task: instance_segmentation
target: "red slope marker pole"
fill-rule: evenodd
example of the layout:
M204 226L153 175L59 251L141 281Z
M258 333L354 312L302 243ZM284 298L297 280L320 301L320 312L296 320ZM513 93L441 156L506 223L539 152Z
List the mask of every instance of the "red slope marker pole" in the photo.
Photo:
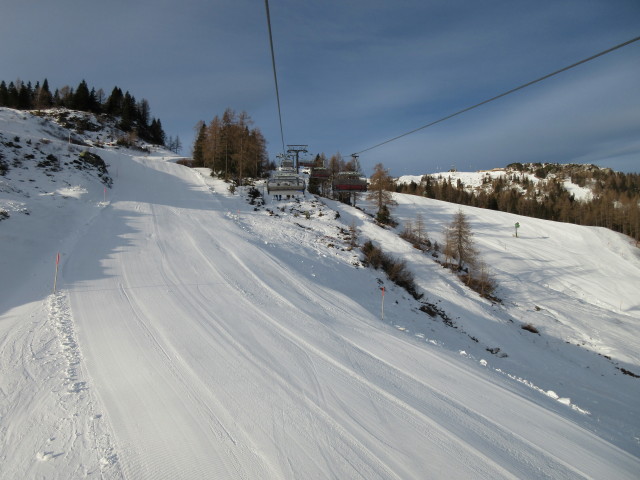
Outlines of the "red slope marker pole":
M59 266L60 256L59 252L58 251L56 258L55 271L54 282L53 291L54 295L56 293L57 279Z

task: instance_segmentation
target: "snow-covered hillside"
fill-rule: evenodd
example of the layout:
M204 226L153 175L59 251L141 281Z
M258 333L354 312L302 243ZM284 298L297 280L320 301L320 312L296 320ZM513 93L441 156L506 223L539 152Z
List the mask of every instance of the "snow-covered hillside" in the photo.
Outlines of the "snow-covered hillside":
M506 168L496 168L491 170L467 172L463 171L451 171L422 175L404 175L397 179L397 184L409 184L413 182L419 185L426 176L437 182L449 181L454 186L461 182L467 192L478 192L479 190L492 191L492 181L501 178L505 181L506 187L513 187L520 191L525 191L518 182L513 181L514 177L521 181L526 180L537 188L548 180L561 178L562 187L577 200L582 201L593 199L593 190L587 186L580 186L571 181L571 176L566 174L559 175L552 173L544 180L535 175L534 171L521 171L508 167ZM576 165L566 165L565 168L572 167L579 171ZM528 168L532 169L531 164L527 164ZM562 171L562 164L557 167ZM599 168L592 166L587 166L591 168Z
M622 372L639 374L640 257L625 237L606 230L554 223L466 207L480 252L495 273L501 305L482 299L431 258L398 238L397 232L376 226L365 212L322 198L249 205L244 188L232 196L224 184L203 172L176 165L166 151L144 153L93 144L91 151L106 162L114 186L105 189L104 175L64 164L49 176L26 162L0 177L0 207L11 212L0 226L0 478L488 478L637 478L640 466L640 379ZM443 313L435 318L420 310L421 303L388 281L382 272L364 268L347 239L350 225L357 227L360 242L367 238L408 263L427 302ZM441 230L459 206L399 194L393 215L402 222L423 215L430 237L440 241ZM0 131L5 141L50 140L39 118L5 109L0 111ZM56 294L52 293L56 255L61 253ZM525 322L537 326L539 335L520 328ZM515 220L521 223L518 239L512 235ZM380 285L386 287L383 319ZM4 157L20 154L5 145Z

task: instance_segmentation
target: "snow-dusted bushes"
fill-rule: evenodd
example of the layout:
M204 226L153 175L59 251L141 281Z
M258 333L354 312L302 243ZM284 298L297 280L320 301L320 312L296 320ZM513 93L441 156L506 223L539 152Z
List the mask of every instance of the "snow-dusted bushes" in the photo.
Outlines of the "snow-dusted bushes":
M403 288L417 300L423 297L423 293L418 293L413 274L408 269L405 261L397 259L383 252L381 248L376 246L368 239L361 248L364 255L363 264L366 266L371 266L376 269L381 268L387 275L390 281Z
M427 234L423 217L419 214L418 214L415 222L407 222L404 227L404 229L399 236L411 243L415 248L425 252L429 251L432 247L432 243Z
M445 261L443 265L458 273L466 285L484 297L496 301L500 301L493 294L497 286L495 281L490 274L488 265L481 259L472 239L473 232L465 214L459 209L452 221L444 230L445 245L444 249ZM449 261L453 259L457 260L457 266Z
M473 269L466 273L461 274L461 279L472 289L478 293L483 297L491 299L491 300L501 302L498 298L493 295L497 287L497 283L490 273L488 265L485 262L480 260L476 264Z

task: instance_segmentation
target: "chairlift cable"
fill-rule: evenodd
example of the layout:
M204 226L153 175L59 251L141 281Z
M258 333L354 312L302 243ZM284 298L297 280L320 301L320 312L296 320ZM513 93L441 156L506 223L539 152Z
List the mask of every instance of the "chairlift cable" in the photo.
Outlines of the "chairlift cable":
M268 27L268 31L270 44L270 48L272 61L272 66L274 78L278 111L283 155L285 154L285 146L283 130L282 117L281 111L279 91L277 78L275 58L272 34L270 15L268 0L265 0L266 14Z
M640 40L639 36L601 52L556 71L524 84L498 95L469 107L463 109L447 116L392 138L357 152L359 154L376 148L432 126L493 101L537 83L597 58Z

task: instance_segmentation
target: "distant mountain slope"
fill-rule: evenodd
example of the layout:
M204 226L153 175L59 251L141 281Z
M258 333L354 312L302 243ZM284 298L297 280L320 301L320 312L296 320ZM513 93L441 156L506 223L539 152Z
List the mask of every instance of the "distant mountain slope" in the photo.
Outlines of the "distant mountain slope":
M441 200L538 218L594 226L602 226L629 236L640 243L640 174L624 174L592 165L528 164L515 163L503 168L496 168L490 171L464 172L453 171L419 176L403 176L397 180L397 191Z

